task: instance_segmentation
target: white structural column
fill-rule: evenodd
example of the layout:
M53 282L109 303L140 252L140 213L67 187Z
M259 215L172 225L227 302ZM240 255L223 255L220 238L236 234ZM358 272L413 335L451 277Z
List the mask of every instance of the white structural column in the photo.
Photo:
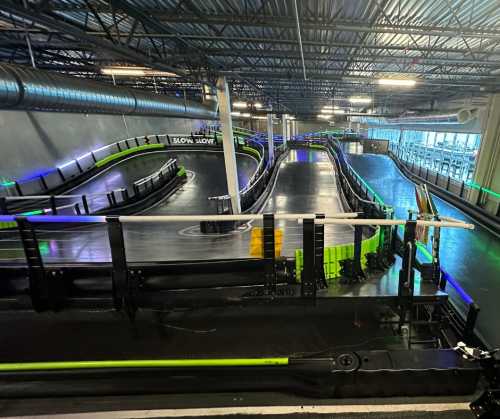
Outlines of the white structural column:
M267 126L268 146L268 150L269 162L272 164L274 161L274 151L273 130L273 116L272 112L267 114Z
M474 181L477 185L497 193L500 191L500 94L492 94L489 99L489 102L483 122L481 144L474 174ZM481 198L486 210L493 214L497 213L499 206L499 199L491 194L483 192ZM479 190L473 189L469 195L469 199L472 203L476 203L479 197Z
M228 193L231 199L232 209L234 214L238 214L241 213L238 178L234 140L231 115L231 107L229 91L226 79L224 76L218 78L217 83L217 94L219 105L219 110L223 141L223 147Z
M282 128L283 146L285 147L287 146L287 142L288 140L287 136L288 132L287 127L287 114L283 114L282 117Z

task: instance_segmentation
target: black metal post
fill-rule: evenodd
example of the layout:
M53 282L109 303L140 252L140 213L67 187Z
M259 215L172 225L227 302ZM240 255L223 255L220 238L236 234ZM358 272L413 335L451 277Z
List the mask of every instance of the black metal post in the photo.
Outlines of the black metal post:
M316 293L315 266L315 228L314 219L303 219L303 270L301 274L301 293L302 297L315 297Z
M131 318L135 317L136 307L133 301L133 295L130 295L128 281L128 271L122 225L118 216L110 216L106 217L113 269L112 275L113 293L114 305L117 310L124 308Z
M275 233L274 214L264 214L263 219L263 255L266 262L265 265L265 290L266 294L273 294L276 290L276 282L275 259Z
M80 173L83 173L83 170L79 162L77 161L79 160L74 159L76 160L74 160L77 167Z
M46 181L43 175L40 175L40 181L42 185L42 188L45 190L49 189L48 188Z
M118 141L116 144L119 152L123 151L122 150L120 145Z
M446 190L450 190L449 189L451 178L449 175L447 179Z
M76 215L81 215L81 212L80 208L79 203L75 203L74 208Z
M0 197L0 214L3 215L8 215L9 213L7 204L7 200L6 197Z
M474 330L478 315L480 310L478 305L473 302L469 304L469 309L467 315L466 321L462 338L464 342L470 344L474 334Z
M82 195L82 197L81 197L84 210L87 215L90 213L87 199L86 195Z
M23 193L20 185L16 180L15 183L15 188L19 196L23 196Z
M57 168L58 173L63 183L64 182L65 182L66 179L62 172L63 171L59 168Z
M97 161L97 160L95 155L93 151L91 152L90 153L92 158L95 164Z
M51 195L50 198L50 204L52 212L52 215L57 215L57 212L56 199L54 195Z
M139 147L139 142L137 137L135 137L135 142L137 147Z
M48 307L48 303L50 292L43 262L39 248L37 237L32 224L28 221L26 217L16 217L18 228L26 259L28 270L29 288L29 292L34 310L38 312L45 311Z
M460 192L459 196L462 198L463 196L463 194L465 186L465 182L463 181L462 180Z
M404 249L402 267L399 273L399 283L398 296L413 296L414 288L414 267L416 255L416 243L415 239L416 235L416 220L408 220L405 225L404 238Z
M363 272L361 264L362 237L363 227L359 225L355 225L354 228L354 271L355 279L360 280L366 277Z
M157 143L160 144L161 143L160 139L158 135L154 135L156 136Z
M314 232L315 250L315 259L314 263L315 271L315 277L318 284L320 288L326 288L328 285L325 277L324 262L324 224L315 224ZM325 219L325 214L316 214L316 219Z

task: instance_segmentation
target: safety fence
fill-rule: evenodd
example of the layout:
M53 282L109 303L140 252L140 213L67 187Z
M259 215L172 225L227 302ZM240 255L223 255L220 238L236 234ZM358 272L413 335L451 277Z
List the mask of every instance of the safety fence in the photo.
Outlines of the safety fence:
M0 265L0 270L8 291L0 293L0 309L26 308L26 303L37 311L41 311L104 306L125 311L132 319L139 307L175 306L177 297L160 292L170 290L183 290L179 304L187 304L186 291L195 290L192 304L214 303L214 294L209 292L205 295L198 293L204 289L215 289L223 293L227 287L238 287L245 300L269 296L279 297L316 298L321 289L328 287L324 267L324 225L349 225L355 228L353 267L358 275L352 283L362 282L363 269L361 261L362 247L361 228L371 226L394 229L404 225L404 249L399 277L394 279L398 284L395 293L387 296L393 298L395 306L412 304L421 295L426 304L443 301L437 290L446 288L446 277L434 283L434 290L425 295L417 294L414 276L416 247L416 226L444 228L474 228L464 222L381 219L357 219L356 213L323 215L319 214L266 214L167 216L32 216L25 217L0 216L0 222L16 222L18 229L18 240L22 245L26 266L12 264ZM130 261L130 254L127 250L129 237L126 228L132 225L149 225L156 230L165 231L170 223L207 221L224 222L250 221L262 221L262 257L250 259L195 261L162 262ZM111 266L98 262L76 265L45 263L40 244L40 234L46 235L55 224L67 227L98 225L106 227ZM288 262L277 259L275 236L276 220L297 220L302 226L303 254L298 273L285 267ZM366 251L374 247L375 237L372 242L365 242ZM240 275L225 276L221 273L239 271ZM84 278L99 278L98 283L88 282ZM228 304L227 295L222 294L221 303ZM285 287L299 292L283 293ZM176 252L175 247L164 246L171 252ZM473 330L474 324L469 322L467 326ZM79 229L72 234L82 234ZM252 286L256 293L250 293ZM209 279L207 273L213 274Z
M101 193L74 195L41 195L0 197L0 212L4 214L33 215L87 215L105 212L138 202L157 190L161 189L178 178L186 177L184 168L179 168L175 159L170 159L156 172L136 181L129 187L115 189ZM11 224L0 224L0 228L12 227Z
M182 177L186 175L184 168L178 168L176 163L168 162L158 171L134 183L132 187L115 189L99 193L76 195L72 194L50 193L52 191L62 191L63 185L71 186L83 182L103 168L108 166L112 163L139 153L161 151L170 146L180 147L184 146L211 147L220 147L221 139L216 132L211 132L210 136L199 134L158 134L142 136L121 140L88 153L58 167L51 172L39 176L35 179L22 183L14 182L6 188L7 196L0 196L0 214L40 215L47 214L55 215L60 214L68 215L75 214L93 214L97 213L138 201L177 177ZM264 154L262 146L257 143L243 142L235 138L235 143L237 150L261 158ZM247 186L247 189L261 173L261 163L258 170ZM0 224L0 228L10 227L10 224Z
M438 171L419 165L414 161L410 162L402 160L397 152L396 146L392 146L388 154L395 162L399 167L424 180L429 183L445 190L459 198L466 199L470 196L471 191L477 190L478 194L474 204L481 208L486 198L495 200L497 203L496 216L500 217L500 193L496 192L470 181L460 181L455 179L449 175L444 175Z
M95 169L106 165L111 162L139 152L150 151L163 148L167 145L217 145L222 143L222 134L215 131L209 131L202 134L151 134L133 137L117 141L88 152L56 167L47 170L40 174L21 180L4 181L0 182L0 196L24 196L40 194L58 190L70 182ZM235 145L241 141L235 135Z

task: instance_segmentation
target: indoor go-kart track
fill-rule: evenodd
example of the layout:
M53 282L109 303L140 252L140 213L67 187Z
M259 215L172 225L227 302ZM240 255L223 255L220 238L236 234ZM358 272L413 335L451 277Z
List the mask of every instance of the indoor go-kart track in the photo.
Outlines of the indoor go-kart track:
M441 265L452 275L480 306L477 328L487 343L492 347L500 347L500 328L495 320L498 316L498 297L500 293L500 241L498 237L450 204L434 195L434 200L439 214L475 224L475 230L455 229L442 229L440 245L440 255ZM389 156L366 154L349 154L348 159L353 167L372 187L381 197L387 205L393 206L397 218L407 218L409 209L417 209L414 186L399 170Z
M48 313L16 312L16 328L4 327L0 356L5 362L39 360L122 359L170 357L190 357L265 356L320 351L346 344L353 349L361 345L365 348L402 348L400 338L387 336L386 332L374 333L378 321L369 309L360 306L351 322L344 321L353 315L351 306L345 306L345 312L336 321L327 305L318 304L314 306L288 307L285 313L280 306L206 308L189 311L162 312L153 310L143 310L131 324L125 314L109 310L94 310L74 312ZM248 257L250 232L245 231L225 236L200 236L195 225L173 224L124 226L128 261L168 260ZM294 213L326 212L331 213L342 211L338 196L333 165L324 151L299 149L290 151L281 164L274 187L262 211ZM188 181L179 191L147 212L149 214L190 214L213 212L207 205L206 196L225 192L223 154L194 154L179 155L179 164L194 172L189 176ZM47 242L44 259L49 262L67 263L109 260L106 232L100 227L86 228L58 233L49 230L41 234L40 243ZM292 257L302 241L301 226L291 221L277 226L284 229L284 242L282 254ZM325 226L325 245L353 242L353 229L346 226ZM244 184L255 166L254 162L240 157L240 184ZM12 320L12 315L0 313L0 321L8 325ZM36 350L26 343L26 339L36 343ZM396 267L390 270L387 276L398 274ZM22 261L23 253L18 249L18 262ZM336 331L332 334L332 327L336 324Z

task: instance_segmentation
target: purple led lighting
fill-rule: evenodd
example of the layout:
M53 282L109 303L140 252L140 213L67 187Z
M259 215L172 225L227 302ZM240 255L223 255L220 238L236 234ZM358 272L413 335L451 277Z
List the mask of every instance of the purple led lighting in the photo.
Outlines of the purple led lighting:
M442 269L441 269L443 277L445 278L446 282L450 284L467 304L471 304L474 302L473 300L460 285L449 273Z
M28 221L36 223L102 223L106 222L106 217L102 216L28 216L27 219Z

